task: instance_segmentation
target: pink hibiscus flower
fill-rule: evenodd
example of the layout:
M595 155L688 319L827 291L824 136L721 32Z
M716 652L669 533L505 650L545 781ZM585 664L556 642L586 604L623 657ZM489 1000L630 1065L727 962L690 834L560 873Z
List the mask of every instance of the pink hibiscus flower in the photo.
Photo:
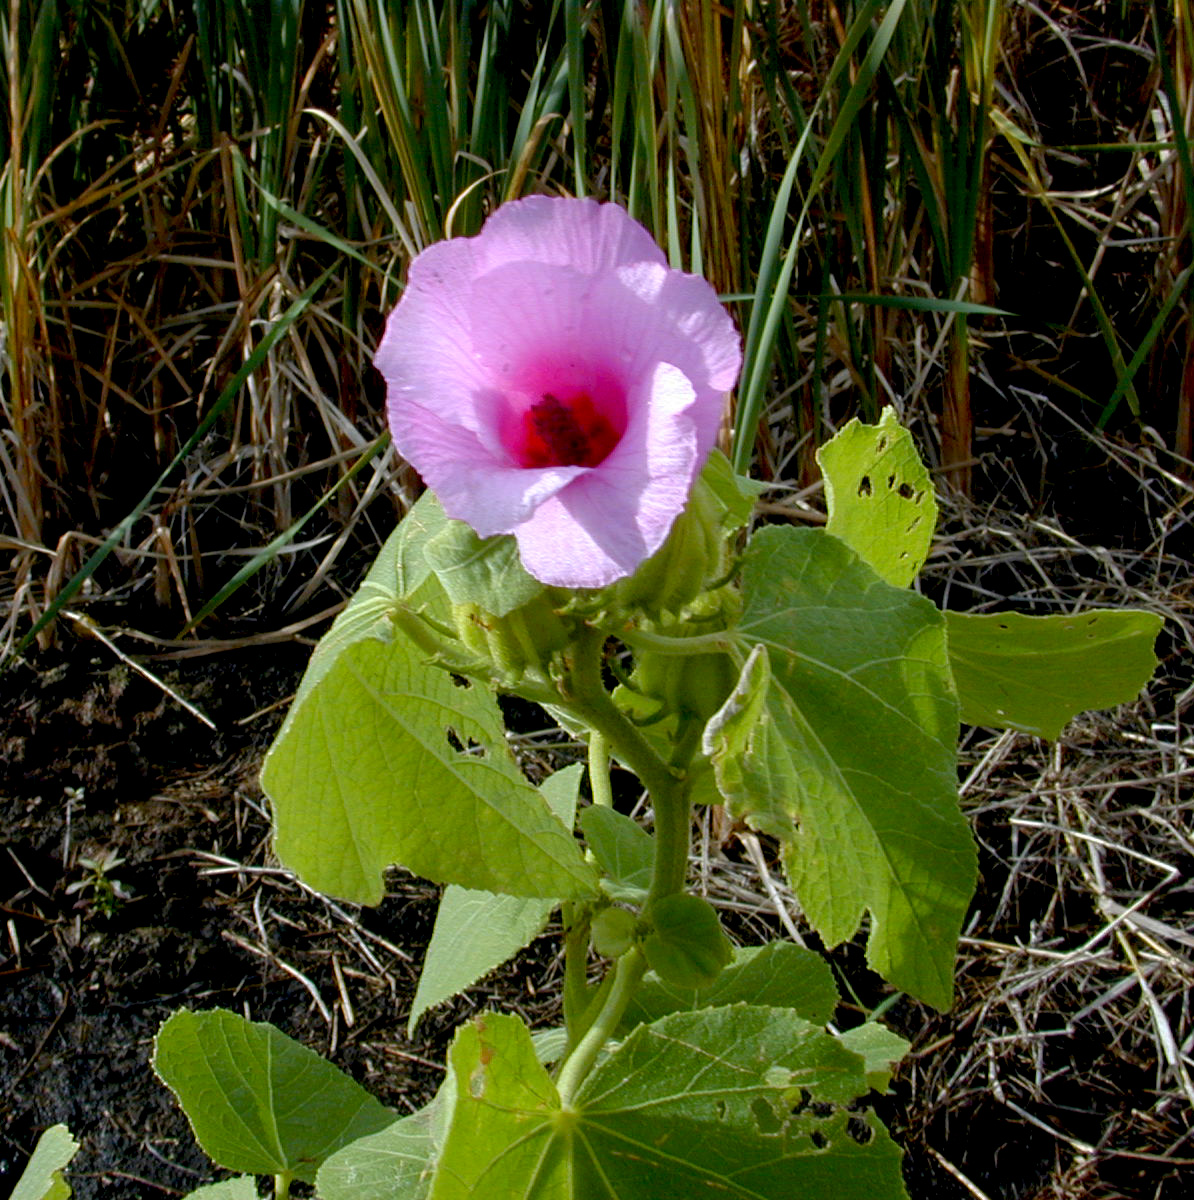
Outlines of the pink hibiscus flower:
M387 382L389 420L397 447L434 491L448 515L468 523L479 535L514 534L526 571L550 586L597 588L630 574L663 543L714 443L727 393L736 380L742 356L737 332L707 281L672 269L648 232L614 204L538 196L505 204L492 214L477 237L452 239L430 246L411 263L406 290L388 322L374 362Z

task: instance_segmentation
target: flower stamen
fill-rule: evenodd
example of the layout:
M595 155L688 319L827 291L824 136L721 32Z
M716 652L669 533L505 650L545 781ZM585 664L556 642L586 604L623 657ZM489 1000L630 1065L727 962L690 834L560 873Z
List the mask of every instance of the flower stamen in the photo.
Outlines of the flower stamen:
M608 419L597 409L589 395L582 393L564 401L550 393L544 393L541 400L528 408L523 417L523 442L521 463L524 467L573 466L595 467L603 461L618 443L621 436Z

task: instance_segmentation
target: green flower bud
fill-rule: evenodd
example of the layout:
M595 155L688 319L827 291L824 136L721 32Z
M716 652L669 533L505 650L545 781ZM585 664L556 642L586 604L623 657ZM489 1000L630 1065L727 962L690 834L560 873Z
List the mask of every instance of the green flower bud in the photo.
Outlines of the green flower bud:
M460 639L470 651L493 665L495 678L502 683L516 684L528 674L545 676L552 656L567 646L575 638L576 629L573 621L561 615L555 606L551 592L542 591L527 603L502 616L498 616L472 603L454 604L452 608L454 622Z
M651 968L665 983L684 988L701 988L710 986L733 957L732 946L722 930L716 912L705 899L689 894L674 894L660 898L648 914L654 930L643 942L643 951Z
M594 947L602 957L613 959L620 957L634 945L638 923L634 914L624 909L616 907L607 907L596 914L592 921L591 931Z
M720 508L712 491L702 479L698 479L685 509L676 520L662 547L642 564L632 576L612 586L615 603L626 608L636 608L654 618L677 612L696 598L708 583L722 573L726 561Z
M738 675L729 656L724 653L705 653L686 656L654 654L647 652L638 657L633 680L642 695L661 701L664 709L670 713L688 715L705 722L719 709L736 684Z

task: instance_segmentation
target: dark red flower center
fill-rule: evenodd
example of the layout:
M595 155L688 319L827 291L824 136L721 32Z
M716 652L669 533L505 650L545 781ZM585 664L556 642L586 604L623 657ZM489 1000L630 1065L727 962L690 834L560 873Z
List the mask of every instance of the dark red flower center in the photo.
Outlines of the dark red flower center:
M599 411L588 394L583 392L564 401L549 393L543 394L542 399L528 408L523 415L523 437L521 465L528 468L539 468L552 466L595 466L602 462L619 442L620 434L607 417Z

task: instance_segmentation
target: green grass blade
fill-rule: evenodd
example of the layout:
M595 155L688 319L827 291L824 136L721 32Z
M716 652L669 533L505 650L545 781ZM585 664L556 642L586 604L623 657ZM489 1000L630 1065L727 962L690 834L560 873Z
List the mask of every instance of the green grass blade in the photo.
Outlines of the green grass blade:
M187 458L229 407L251 375L261 367L275 344L290 330L335 269L335 264L325 270L287 309L271 327L243 365L223 389L209 411L142 498L117 525L74 575L67 581L28 632L21 638L13 652L3 665L8 666L20 656L42 630L47 627L93 575L131 529L179 465Z
M904 9L906 0L893 0L876 30L818 157L786 252L780 260L779 248L796 171L807 149L813 124L812 115L800 137L780 187L769 224L746 341L743 374L731 456L737 472L748 472L755 432L762 413L776 338L785 312L799 244L809 209L869 94L871 86ZM836 79L843 73L881 6L878 0L863 5L833 64L817 102L819 108Z
M274 538L256 554L198 610L181 631L180 638L192 631L260 570L276 559L278 555L302 530L309 521L321 510L380 452L388 446L391 436L386 432L374 439L347 472L330 488L293 524Z

